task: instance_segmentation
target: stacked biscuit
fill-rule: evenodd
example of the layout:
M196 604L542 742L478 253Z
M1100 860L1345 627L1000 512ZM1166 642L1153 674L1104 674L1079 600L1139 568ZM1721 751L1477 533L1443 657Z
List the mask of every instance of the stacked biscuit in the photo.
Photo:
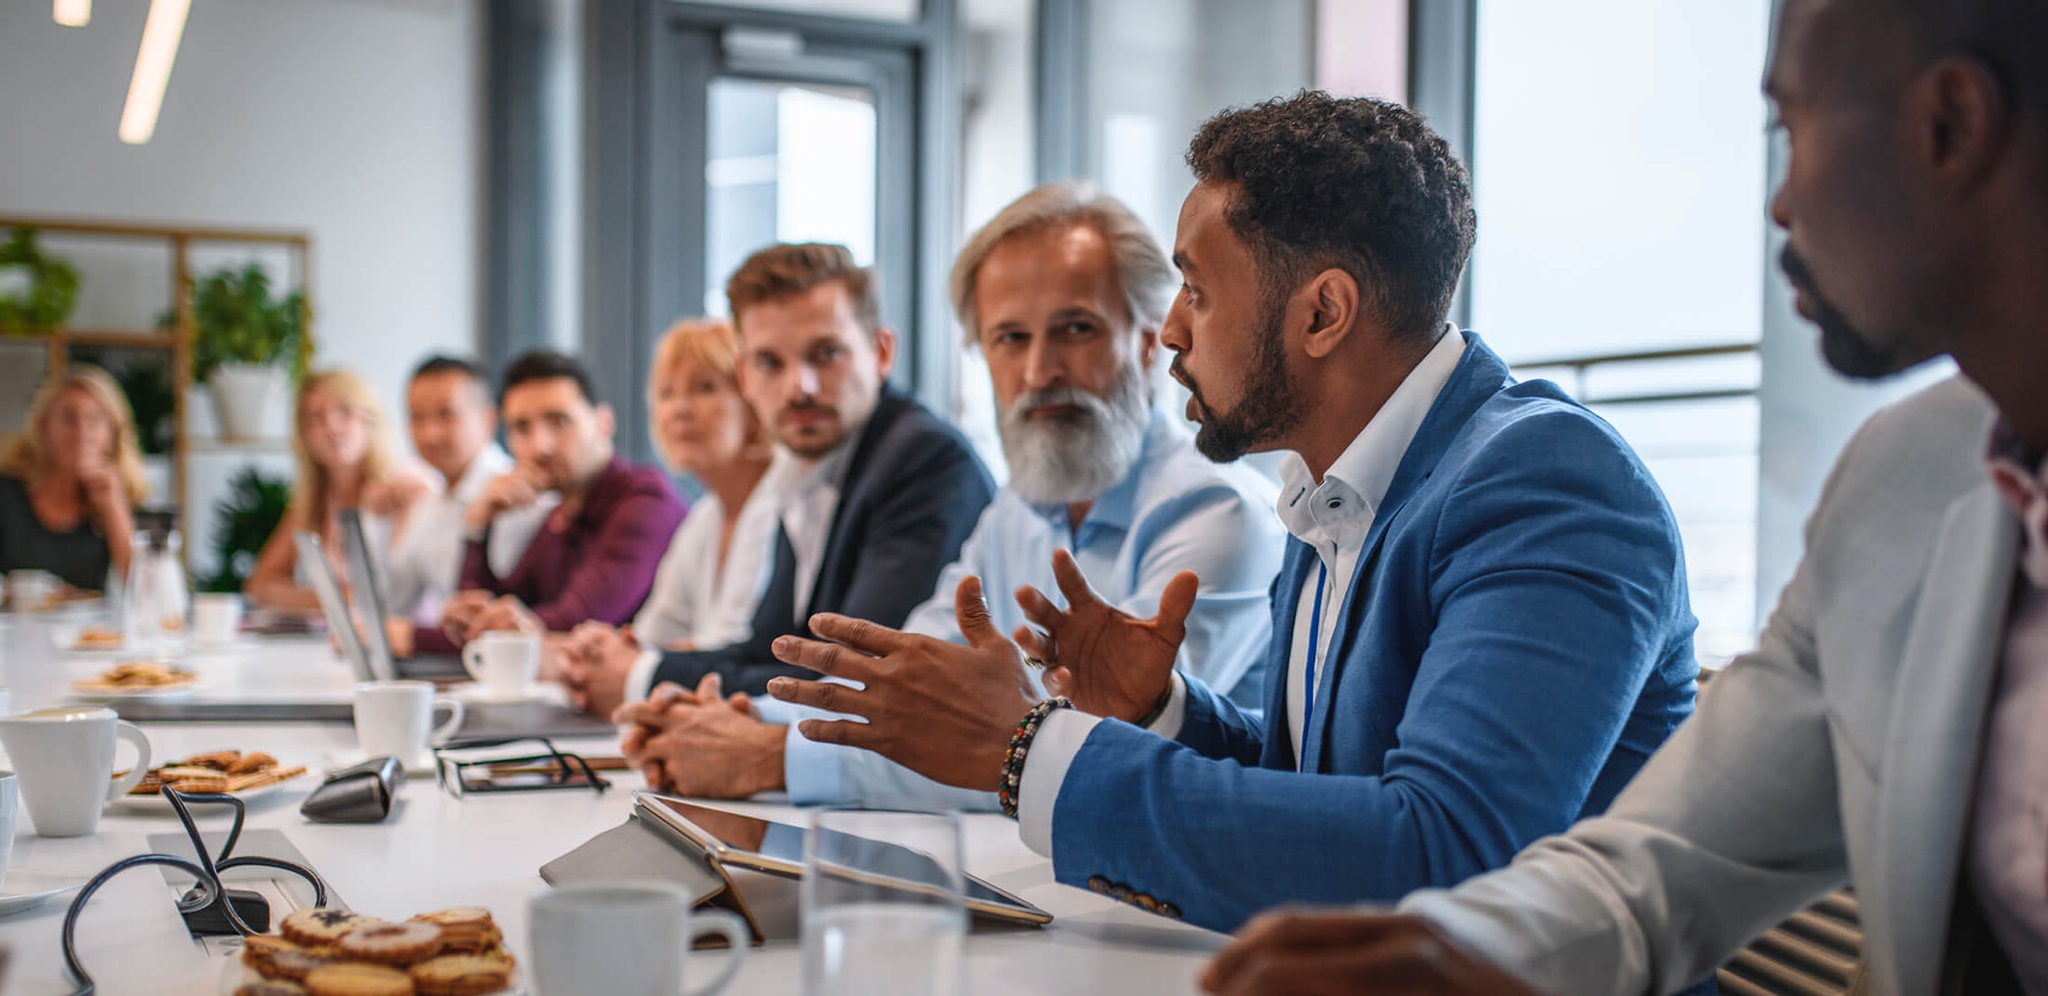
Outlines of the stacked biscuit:
M74 687L82 691L113 691L172 688L197 682L197 674L164 661L139 660L121 661L92 680L77 682Z
M267 753L224 750L194 756L151 770L128 794L145 796L159 794L161 788L168 786L185 793L230 793L247 791L284 781L305 774L308 770L304 765L286 766Z
M323 908L293 912L280 923L280 934L245 938L242 962L264 978L238 988L236 996L484 996L510 987L517 963L502 947L503 936L487 909L467 907L422 914L399 924L343 910Z

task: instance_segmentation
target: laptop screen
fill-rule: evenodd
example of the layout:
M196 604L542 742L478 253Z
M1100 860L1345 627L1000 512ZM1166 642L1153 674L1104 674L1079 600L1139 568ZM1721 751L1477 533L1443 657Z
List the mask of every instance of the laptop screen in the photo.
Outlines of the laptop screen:
M317 535L308 531L298 531L292 536L298 553L299 567L310 581L323 612L329 631L339 646L343 657L361 681L391 680L394 676L387 656L381 673L364 647L337 579L329 565L322 542ZM371 627L381 636L381 626Z

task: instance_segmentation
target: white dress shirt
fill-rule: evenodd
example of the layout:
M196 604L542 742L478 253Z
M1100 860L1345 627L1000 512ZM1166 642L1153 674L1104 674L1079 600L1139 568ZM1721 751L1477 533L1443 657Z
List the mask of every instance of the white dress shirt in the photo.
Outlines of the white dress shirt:
M1284 457L1277 510L1282 526L1316 550L1326 573L1319 606L1316 582L1305 583L1298 603L1286 675L1287 725L1297 759L1302 756L1306 683L1318 680L1329 653L1341 607L1348 602L1359 556L1379 505L1416 434L1464 354L1464 335L1448 330L1317 482L1297 453ZM1056 710L1043 721L1032 743L1019 790L1019 827L1022 840L1040 855L1052 857L1052 822L1058 794L1073 761L1100 718L1071 710ZM1151 728L1163 736L1176 736L1185 715L1185 690L1177 673L1168 707ZM1316 632L1318 660L1308 661L1310 632ZM1320 627L1310 625L1319 616Z
M511 470L514 462L496 443L486 444L452 487L422 498L406 516L401 531L393 539L387 561L389 612L429 624L438 622L440 607L457 588L466 553L464 515L467 507L493 479ZM545 518L545 511L518 510L500 517L494 525L487 554L493 571L502 575L510 572Z
M677 529L659 565L652 590L633 622L634 636L646 645L663 646L686 642L696 649L713 649L748 639L754 611L765 587L767 566L773 553L778 515L779 475L787 474L794 461L785 453L779 453L740 507L723 563L719 559L719 540L728 515L717 495L708 492L692 505L682 525Z
M2020 571L2015 582L2000 666L1985 726L1985 739L1977 777L1965 863L1988 927L2024 990L2033 996L2048 994L2048 461L2031 453L2003 426L1993 437L1991 456L1993 481L2021 520Z
M713 649L746 640L770 571L783 494L792 475L801 469L793 456L780 450L742 505L722 565L718 559L719 538L726 514L718 497L708 492L692 505L682 525L676 531L658 567L653 589L633 622L634 637L644 649L627 678L626 693L629 700L645 699L661 659L659 648L685 641L695 649Z
M791 473L781 506L780 521L792 547L796 566L792 604L799 623L805 618L825 551L854 446L864 428L864 424L852 428L835 448L815 461L806 463L795 458L798 467Z
M766 546L749 610L740 624L749 628L754 610L772 575L776 524L789 538L795 560L792 605L799 621L804 618L825 551L853 449L865 427L865 422L852 427L833 450L814 461L807 461L778 446L776 464L757 486L747 505L752 506L758 496L764 503ZM647 698L661 658L659 644L638 635L636 639L643 649L629 672L624 690L628 701ZM740 539L736 534L733 548L737 556ZM681 528L687 529L694 510ZM662 570L668 569L665 555Z

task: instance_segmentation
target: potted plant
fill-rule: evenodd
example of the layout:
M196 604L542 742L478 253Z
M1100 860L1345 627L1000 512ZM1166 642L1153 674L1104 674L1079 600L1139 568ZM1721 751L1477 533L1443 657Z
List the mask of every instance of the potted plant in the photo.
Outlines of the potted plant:
M208 386L213 397L223 439L265 439L263 419L273 393L289 390L289 375L298 367L305 314L302 293L295 291L273 301L268 276L259 264L251 264L239 271L225 269L194 283L192 295L194 380Z
M237 593L252 570L258 553L282 520L289 501L290 485L286 480L267 476L253 466L246 466L232 479L230 495L216 504L214 510L213 550L217 566L214 572L200 583L201 591L217 593Z
M75 306L80 283L78 272L70 262L61 257L44 254L37 244L35 230L28 228L16 228L8 239L0 243L0 334L15 336L45 334L63 324Z

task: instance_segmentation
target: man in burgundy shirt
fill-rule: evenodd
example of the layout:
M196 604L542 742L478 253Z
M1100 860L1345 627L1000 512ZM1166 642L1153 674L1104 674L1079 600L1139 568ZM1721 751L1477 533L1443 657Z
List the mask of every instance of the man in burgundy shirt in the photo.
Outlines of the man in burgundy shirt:
M573 358L550 351L533 351L516 358L505 372L500 404L515 468L491 482L466 511L467 552L458 592L443 612L442 631L456 645L493 628L565 631L586 619L616 624L630 620L650 590L658 562L687 508L658 470L619 459L614 450L614 411L599 400L589 376ZM551 492L561 499L516 566L502 577L492 570L485 555L491 524L501 513L533 505Z

